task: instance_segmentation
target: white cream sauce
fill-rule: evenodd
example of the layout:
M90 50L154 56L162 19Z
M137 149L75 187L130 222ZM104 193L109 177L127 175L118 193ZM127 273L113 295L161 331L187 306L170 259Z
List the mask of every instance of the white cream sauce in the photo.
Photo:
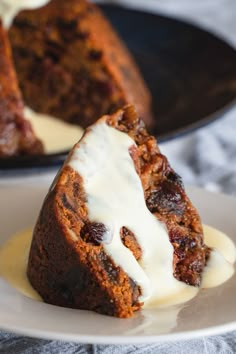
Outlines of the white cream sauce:
M32 238L32 230L28 229L14 236L5 243L0 249L0 276L4 278L5 280L24 295L39 301L42 300L38 293L32 288L27 278L26 271L30 246ZM208 278L207 273L210 269L211 273L216 280L214 286L221 284L232 276L233 264L236 258L235 253L236 255L235 247L232 241L223 233L209 226L204 226L204 234L206 243L223 255L225 259L230 259L230 268L224 268L224 274L221 273L219 278L218 265L211 261L211 257L206 268L207 269L203 274L202 288L208 288L213 286L212 280ZM180 304L190 300L193 296L197 294L199 290L198 288L189 287L179 293L177 297L175 293L171 295L167 300L163 299L163 303L165 306ZM156 302L155 299L145 304L144 308L149 308L162 307L159 300ZM188 288L193 289L194 291L188 291Z
M7 280L12 286L25 295L36 300L41 300L40 295L33 289L28 280L26 273L28 258L32 237L32 230L29 229L22 232L9 239L0 249L0 276Z
M230 238L229 238L223 233L208 226L204 226L205 243L213 249L211 253L210 257L204 270L203 275L201 287L206 288L216 287L231 278L234 273L234 267L233 265L236 259L236 249L234 244Z
M81 127L67 123L48 115L34 112L34 111L27 107L26 107L24 111L26 117L31 123L37 137L43 142L46 154L50 154L55 153L71 150L72 146L80 139L83 133L83 129Z
M87 197L89 220L102 223L106 226L107 230L103 243L105 251L110 255L114 262L122 268L142 289L141 301L145 301L145 306L150 307L167 306L184 302L189 300L197 294L198 289L177 280L173 275L173 247L169 240L168 233L164 224L157 220L146 207L142 185L129 152L130 148L135 145L134 141L127 135L107 125L104 120L100 120L96 125L92 126L81 142L77 144L66 162L82 176ZM236 258L235 246L225 235L207 226L204 230L206 244L214 248L203 274L202 287L208 287L217 286L231 277L234 272L233 264ZM31 236L29 231L7 242L0 253L0 274L21 291L35 297L31 292L26 276L26 266ZM120 236L120 230L124 225L134 233L142 251L141 261L137 261L130 250L123 245Z
M28 120L30 120L36 134L40 138L44 144L45 152L49 154L61 152L70 150L75 143L79 140L82 135L83 131L80 127L66 123L55 118L50 116L33 112L30 108L25 108L25 115ZM50 1L48 0L0 0L0 17L3 21L3 25L7 30L11 25L15 17L21 10L28 9L35 9L45 5Z
M0 16L3 22L4 27L7 29L10 27L13 21L15 16L22 10L29 9L33 9L38 8L48 3L50 1L48 0L0 0Z
M142 289L142 295L139 301L145 301L146 305L170 305L173 301L173 295L177 302L189 299L196 295L197 289L177 280L173 275L173 247L169 240L168 233L164 224L157 220L148 209L146 205L141 181L135 169L134 163L128 150L136 144L129 136L107 125L104 120L94 125L74 149L67 163L82 176L87 198L88 217L91 221L103 223L108 228L103 245L106 253L110 255L114 262L122 268ZM120 236L120 230L124 225L134 233L142 251L141 261L137 261L131 251L123 245ZM213 251L211 263L205 277L212 278L211 271L220 258ZM222 256L220 269L224 266L223 276L231 267Z
M129 136L107 125L105 121L102 121L92 127L73 151L68 164L82 176L87 199L88 216L90 221L103 223L107 229L106 240L103 245L106 253L110 255L114 262L122 268L142 289L141 301L145 301L152 296L163 298L167 297L173 293L180 291L187 286L173 277L173 247L170 242L165 225L157 220L147 208L141 181L135 169L134 163L130 155L129 150L135 143ZM120 236L120 230L124 225L134 233L142 251L142 260L138 262L131 251L122 243Z

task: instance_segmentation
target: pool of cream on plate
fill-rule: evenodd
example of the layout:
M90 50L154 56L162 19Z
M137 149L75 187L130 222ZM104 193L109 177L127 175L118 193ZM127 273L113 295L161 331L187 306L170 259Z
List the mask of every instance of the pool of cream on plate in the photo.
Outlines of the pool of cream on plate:
M170 241L166 225L154 216L147 207L141 180L135 168L134 162L130 154L130 150L135 144L134 140L126 134L106 124L106 118L100 120L89 129L81 141L77 144L69 155L65 163L77 172L83 178L83 185L86 195L86 203L89 221L103 223L106 230L102 241L104 250L112 259L116 265L121 267L134 282L139 285L141 289L140 302L144 302L146 306L169 306L187 301L195 296L199 289L176 279L173 272L174 248ZM227 236L213 229L205 227L205 242L212 250L202 277L202 288L214 287L228 280L234 273L233 263L236 257L235 247ZM23 274L26 282L26 274L27 252L30 242L30 235L28 233L9 241L3 249L0 257L5 260L1 265L2 276L9 279L9 273L11 279L15 269L21 269L16 278ZM124 225L133 232L142 251L142 257L138 261L132 252L121 242L120 230ZM19 258L19 265L11 265ZM26 248L19 252L23 244ZM17 254L11 255L15 248ZM50 189L54 190L55 182Z
M32 230L28 229L15 235L6 242L0 249L0 276L4 278L13 287L26 296L39 301L43 301L42 300L38 293L33 289L28 280L26 273L27 264L29 251L32 238ZM202 288L213 287L221 284L230 278L234 272L233 264L236 257L235 247L232 241L223 233L209 226L204 225L205 242L210 246L218 250L229 263L229 267L221 269L221 263L216 263L218 262L217 258L213 258L212 263L207 266L203 274ZM192 298L198 293L199 289L192 287L194 291L182 291L177 298L175 295L167 305L173 305L186 302ZM157 305L154 300L151 304L147 304L146 308L155 308ZM165 301L161 304L165 306Z

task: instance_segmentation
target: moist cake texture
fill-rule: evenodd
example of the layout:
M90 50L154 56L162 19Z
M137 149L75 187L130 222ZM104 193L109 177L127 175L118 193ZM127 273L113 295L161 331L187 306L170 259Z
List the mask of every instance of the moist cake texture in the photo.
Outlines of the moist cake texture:
M152 124L151 101L150 94L131 55L110 24L96 5L90 3L85 0L52 0L47 5L37 9L24 11L17 16L9 32L18 78L25 102L31 108L37 112L44 113L60 118L66 121L86 127L92 123L100 116L111 113L128 103L135 104L139 113L148 125Z
M89 220L88 197L85 188L86 183L70 162L75 153L79 151L81 143L96 125L105 124L128 136L134 143L129 151L137 173L141 181L147 208L158 221L162 223L168 232L169 240L173 248L173 275L175 279L198 288L201 282L201 275L210 252L208 247L204 245L202 226L197 212L186 195L181 179L170 166L165 156L161 154L154 137L148 134L143 123L132 106L127 106L112 115L103 117L87 130L81 141L75 146L55 180L44 202L34 230L27 271L30 282L46 302L56 305L67 307L92 310L101 313L118 317L129 317L143 305L142 296L143 289L138 281L131 278L127 272L115 262L112 256L106 252L105 242L110 242L106 238L106 226L100 220ZM136 235L124 225L120 230L120 237L124 246L130 250L139 264L144 256L143 251L136 239Z
M0 95L1 102L0 133L0 157L15 156L25 154L43 154L42 142L36 136L29 121L24 118L23 109L24 104L39 113L57 117L64 121L86 127L103 114L112 112L127 103L134 103L147 124L152 124L151 101L149 92L134 61L129 52L102 13L95 5L83 0L52 0L45 6L47 0L13 2L8 0L4 0L0 5L0 15L3 21L5 30L1 26L0 40L2 44L0 49L1 59L0 77L2 89ZM10 27L15 14L23 8L32 9L20 12L9 31L4 31ZM13 66L11 48L13 52L15 68ZM9 34L10 44L7 37Z
M41 141L35 136L32 128L30 122L24 119L23 108L23 103L20 91L19 91L17 79L12 60L11 49L8 39L7 34L4 29L0 20L0 157L7 157L21 155L31 155L43 153L43 147Z

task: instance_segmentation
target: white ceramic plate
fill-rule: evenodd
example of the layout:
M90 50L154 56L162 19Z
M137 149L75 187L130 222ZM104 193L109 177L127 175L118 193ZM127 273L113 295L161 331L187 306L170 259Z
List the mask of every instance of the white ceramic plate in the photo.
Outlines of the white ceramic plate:
M101 315L91 312L62 308L35 301L22 295L9 285L4 279L0 278L0 328L29 336L72 341L95 343L120 343L142 343L162 341L177 340L216 334L236 329L236 308L235 304L236 288L236 275L226 283L214 289L202 290L196 298L181 307L176 307L166 310L144 310L131 319L119 319ZM0 187L0 245L13 234L28 227L33 226L47 188L42 186L26 186ZM222 195L210 193L200 189L190 188L188 192L201 215L204 223L211 225L225 232L236 242L236 219L235 215L236 205L236 199Z

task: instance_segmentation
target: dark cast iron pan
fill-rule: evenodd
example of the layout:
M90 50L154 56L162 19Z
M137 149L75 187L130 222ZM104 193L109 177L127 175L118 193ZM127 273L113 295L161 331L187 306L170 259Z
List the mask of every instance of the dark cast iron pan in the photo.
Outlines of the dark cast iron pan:
M220 116L236 102L236 51L226 42L212 34L196 26L186 22L161 15L147 13L111 5L101 5L103 10L127 45L137 62L153 97L153 108L155 116L155 125L152 132L160 142L179 136L213 121ZM57 152L59 153L36 157L16 157L4 159L0 159L0 176L3 169L30 169L42 167L50 167L62 164L68 152Z

